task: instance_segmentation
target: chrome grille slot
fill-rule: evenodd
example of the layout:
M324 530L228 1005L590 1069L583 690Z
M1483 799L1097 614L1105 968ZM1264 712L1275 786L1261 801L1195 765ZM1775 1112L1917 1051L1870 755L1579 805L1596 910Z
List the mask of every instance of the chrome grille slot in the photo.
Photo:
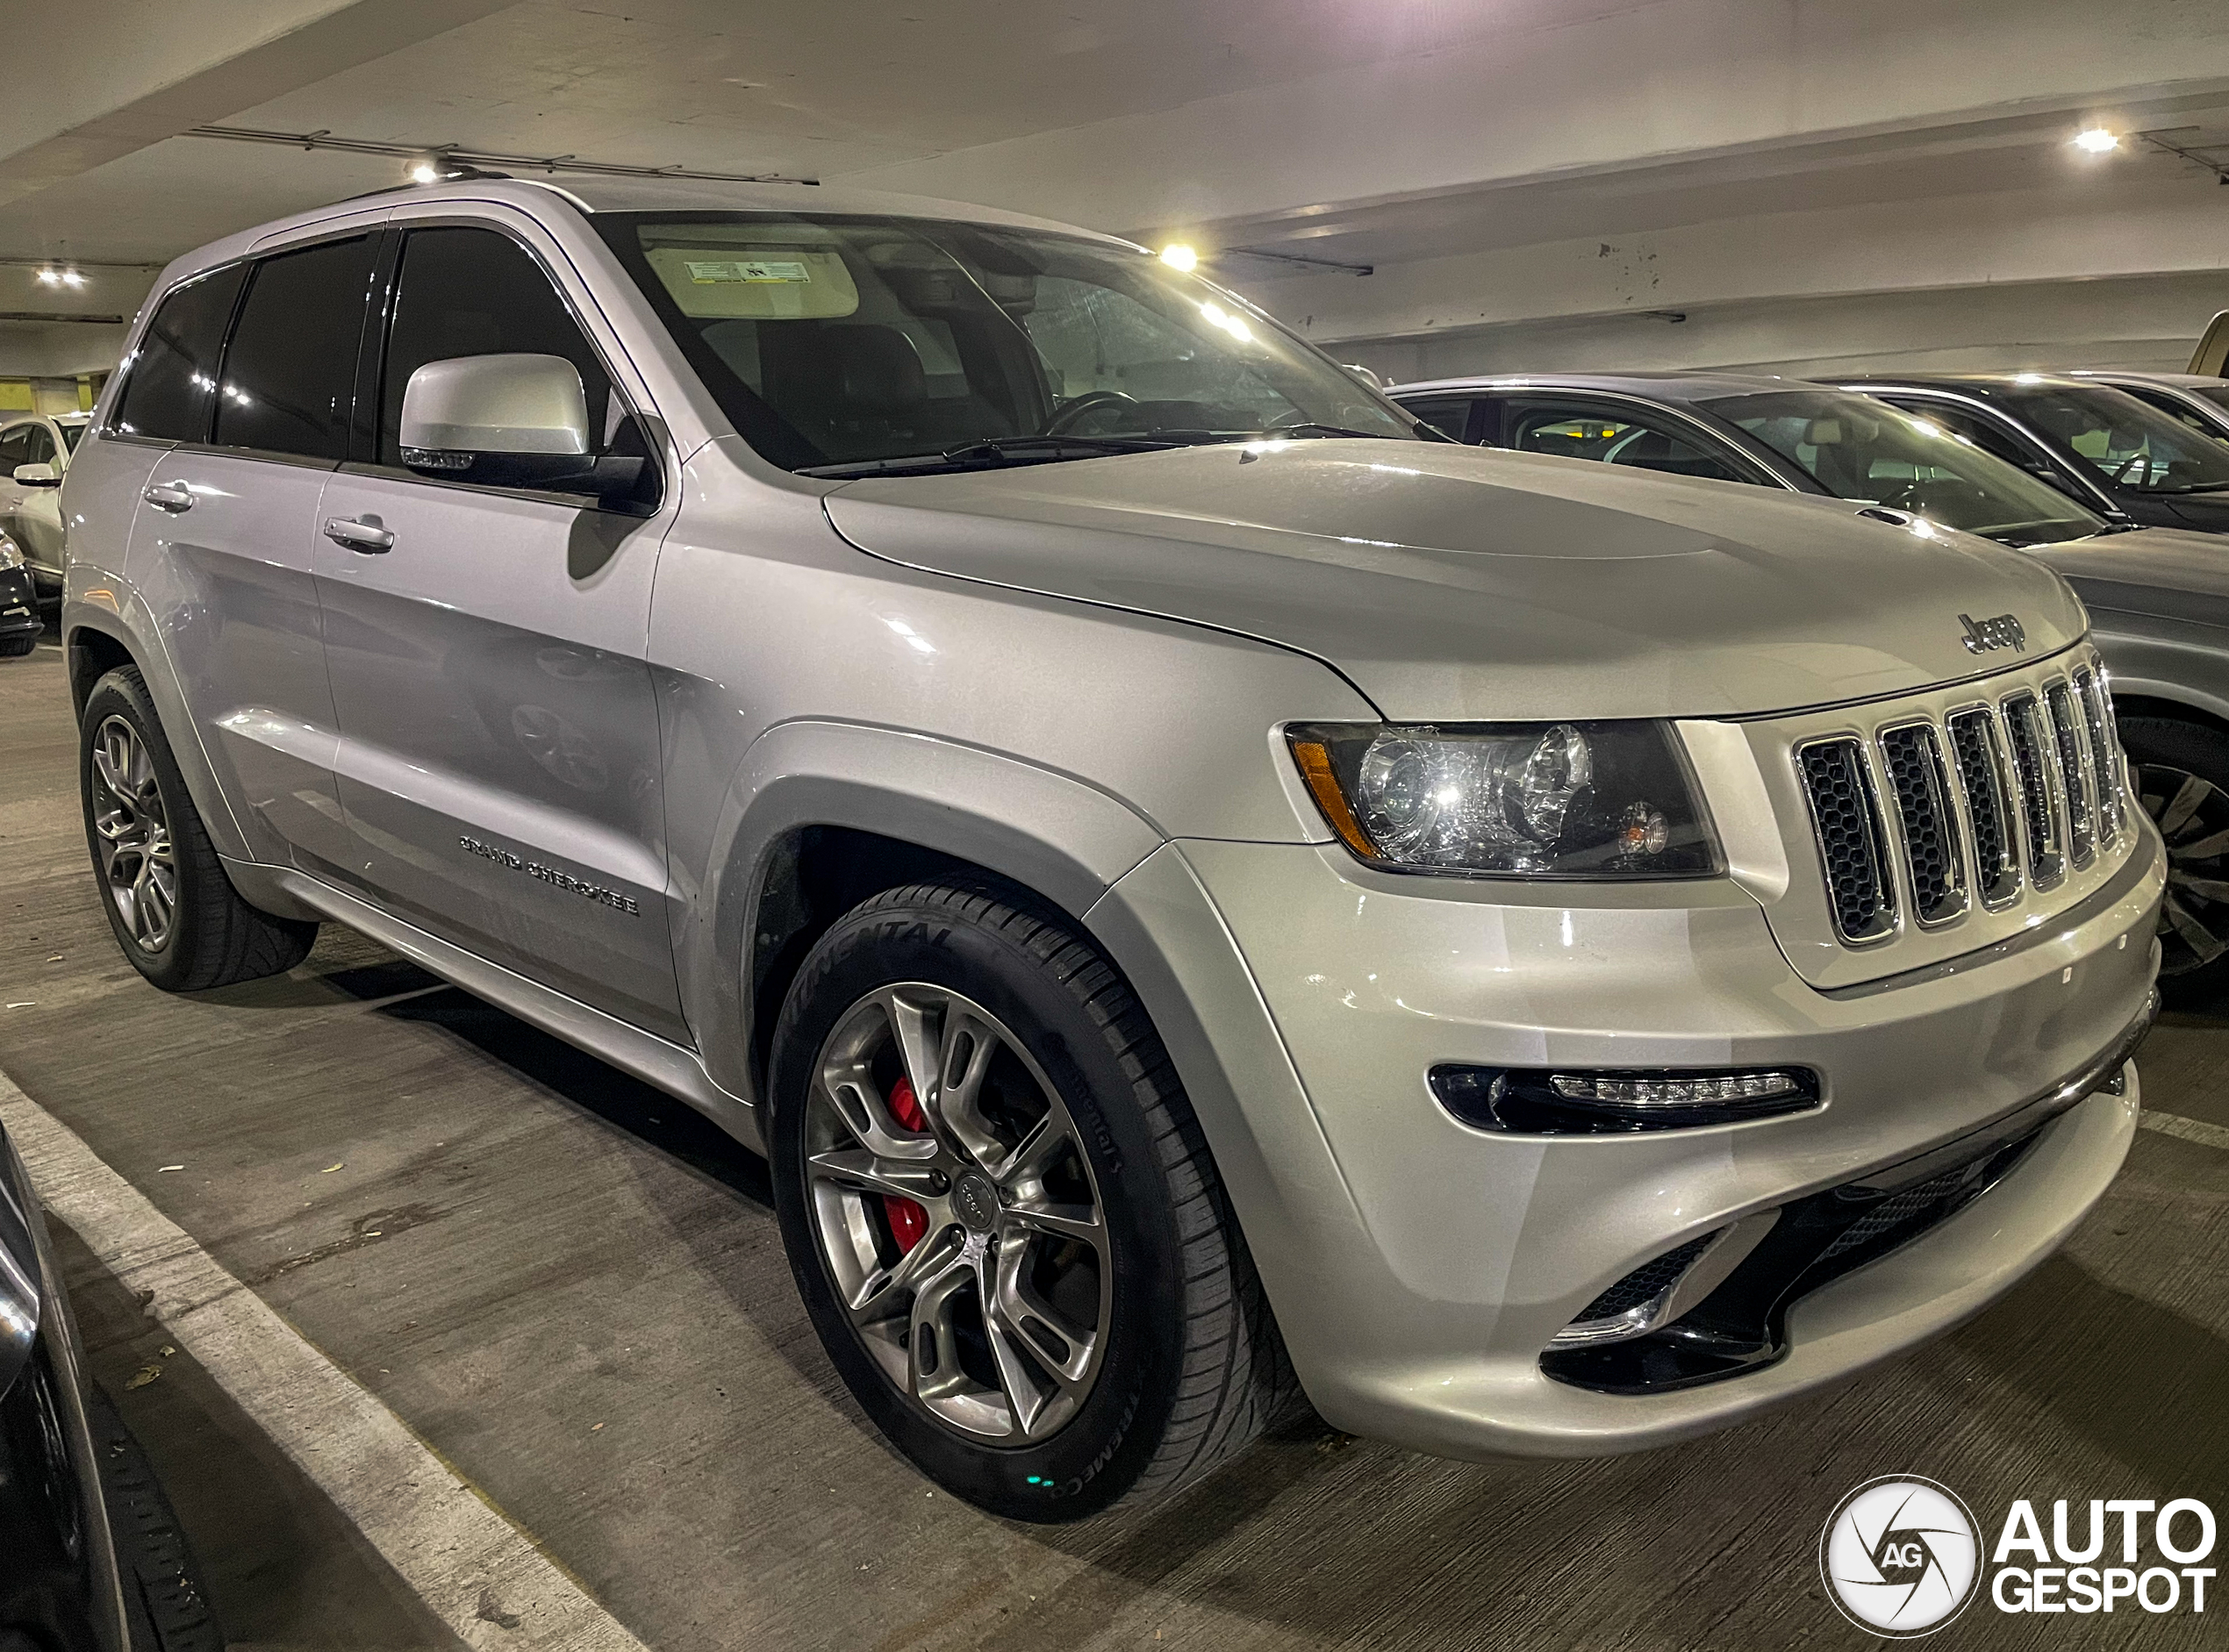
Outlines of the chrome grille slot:
M2135 807L2134 776L2116 740L2109 680L2095 649L2082 643L1989 675L1874 700L1806 710L1751 723L1745 738L1773 802L1788 876L1778 890L1760 880L1750 887L1791 965L1810 984L1828 990L1883 980L2012 943L2093 898L2159 871ZM1700 737L1693 748L1713 763L1723 732ZM1810 820L1812 854L1799 853L1800 817Z
M2058 763L2058 776L2065 802L2069 855L2075 866L2086 866L2094 856L2096 843L2094 786L2084 749L2084 740L2069 688L2064 681L2053 681L2045 691Z
M1970 826L1980 897L1987 906L2003 906L2017 897L2020 883L2020 863L2003 771L2003 748L1994 715L1983 707L1953 713L1947 720L1951 745Z
M1800 748L1798 755L1817 843L1824 861L1836 932L1845 942L1861 943L1881 940L1894 933L1896 906L1880 817L1863 744L1853 737L1819 740Z
M2054 884L2066 872L2066 860L2061 828L2061 806L2052 772L2055 763L2041 700L2032 691L2010 696L2004 703L2004 712L2019 799L2025 852L2031 880L2039 889Z
M2125 766L2118 744L2107 689L2102 675L2083 668L2075 673L2074 683L2090 748L2098 809L2100 841L2110 846L2118 840L2125 823Z
M1901 831L1903 864L1909 882L1914 914L1922 925L1945 924L1962 913L1967 906L1966 876L1958 825L1935 730L1928 724L1910 724L1885 730L1879 735L1889 787Z

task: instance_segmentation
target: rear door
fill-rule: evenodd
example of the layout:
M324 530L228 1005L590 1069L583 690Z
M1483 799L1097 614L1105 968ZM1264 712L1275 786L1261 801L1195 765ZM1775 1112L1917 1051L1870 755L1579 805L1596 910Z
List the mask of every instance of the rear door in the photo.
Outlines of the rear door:
M392 240L381 347L367 353L361 452L326 490L315 554L341 740L336 767L367 891L406 921L622 1019L668 1036L684 1037L665 912L666 863L658 719L645 656L653 573L665 520L652 488L636 502L607 509L589 497L434 479L403 468L398 438L401 400L412 369L432 361L508 352L560 354L581 370L591 421L608 453L645 453L640 386L616 387L611 364L621 359L584 290L541 232L520 220L404 222Z
M375 240L365 231L291 246L213 274L164 303L124 390L118 427L125 435L176 435L179 443L154 464L134 530L129 571L153 612L196 729L255 859L341 876L354 855L334 787L331 756L336 734L309 553L320 497L346 447ZM207 323L192 312L225 307L232 318L223 354L213 375L195 349L166 357L159 334L176 304L182 334Z

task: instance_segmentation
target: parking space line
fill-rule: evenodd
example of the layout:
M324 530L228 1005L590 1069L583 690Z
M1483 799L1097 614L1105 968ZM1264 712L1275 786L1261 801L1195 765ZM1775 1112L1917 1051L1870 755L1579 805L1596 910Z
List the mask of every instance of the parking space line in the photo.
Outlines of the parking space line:
M2229 1150L2229 1128L2169 1113L2156 1112L2147 1109L2139 1113L2139 1123L2141 1127L2170 1136L2220 1149Z
M641 1643L537 1548L532 1540L457 1475L384 1405L340 1370L54 1118L0 1072L0 1121L26 1164L42 1201L129 1290L154 1292L148 1310L336 1506L429 1608L469 1646L570 1652L644 1652Z

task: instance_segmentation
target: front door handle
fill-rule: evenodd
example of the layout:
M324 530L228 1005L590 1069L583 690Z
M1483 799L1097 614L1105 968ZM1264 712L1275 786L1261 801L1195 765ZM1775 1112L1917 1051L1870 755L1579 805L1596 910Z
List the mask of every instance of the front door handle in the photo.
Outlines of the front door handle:
M191 508L195 501L190 489L183 482L168 484L151 483L143 490L143 499L148 504L174 513L184 511Z
M368 515L355 518L339 517L326 518L322 530L327 538L352 550L367 554L383 554L391 548L395 541L395 534L383 526L376 516Z

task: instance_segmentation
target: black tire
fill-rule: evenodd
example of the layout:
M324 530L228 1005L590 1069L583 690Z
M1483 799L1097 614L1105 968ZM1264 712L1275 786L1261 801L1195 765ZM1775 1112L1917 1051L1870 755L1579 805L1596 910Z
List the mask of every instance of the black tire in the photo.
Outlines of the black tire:
M284 972L305 958L316 939L318 925L264 913L244 901L233 887L198 818L139 669L126 666L111 670L97 680L79 719L81 791L89 849L105 910L120 948L146 978L166 991L193 991ZM168 922L153 946L135 933L104 860L102 834L96 822L96 750L112 720L126 725L149 759L148 783L168 833L173 879Z
M28 635L0 640L0 658L25 657L34 653L40 638L40 633L32 633Z
M926 883L879 894L843 916L812 948L790 990L774 1036L770 1139L775 1199L798 1286L826 1350L864 1410L899 1451L942 1487L998 1515L1042 1523L1081 1519L1126 1498L1140 1501L1169 1494L1245 1447L1297 1392L1282 1343L1202 1134L1165 1049L1136 998L1113 965L1064 919L999 887ZM998 1445L967 1437L933 1416L878 1363L846 1313L809 1201L806 1116L823 1048L839 1023L879 989L925 982L964 996L1000 1020L1051 1083L1088 1162L1111 1255L1112 1303L1096 1381L1069 1420L1036 1443Z
M225 1642L197 1563L167 1497L138 1442L105 1394L95 1388L88 1408L125 1606L132 1652L224 1652Z
M2211 996L2229 987L2229 900L2214 899L2202 892L2208 884L2229 883L2229 854L2206 847L2210 840L2229 831L2229 734L2210 726L2151 716L2123 716L2117 723L2140 804L2162 831L2168 851L2170 883L2161 923L2161 976L2179 995Z

